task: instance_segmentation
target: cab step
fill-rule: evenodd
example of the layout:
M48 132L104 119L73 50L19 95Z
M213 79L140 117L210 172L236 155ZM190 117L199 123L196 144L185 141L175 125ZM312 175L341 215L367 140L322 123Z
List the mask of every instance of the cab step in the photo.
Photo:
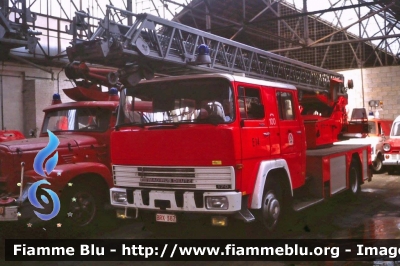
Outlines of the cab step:
M243 220L243 221L248 223L249 222L253 222L255 219L254 215L247 209L241 209L240 211L236 213L235 218L240 219L238 220Z
M249 195L246 195L242 197L241 209L239 212L235 213L235 218L243 221L247 223L255 221L255 217L254 216L250 211L247 206L248 199Z

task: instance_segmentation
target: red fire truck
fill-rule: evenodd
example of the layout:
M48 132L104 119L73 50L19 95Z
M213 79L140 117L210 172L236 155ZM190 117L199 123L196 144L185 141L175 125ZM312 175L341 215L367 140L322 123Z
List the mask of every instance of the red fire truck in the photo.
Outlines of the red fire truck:
M229 216L249 222L258 219L270 230L274 230L286 209L300 210L345 191L356 194L360 191L360 185L371 178L371 145L333 145L342 132L365 128L363 124L349 125L346 116L347 94L342 75L251 47L176 23L146 14L138 15L107 5L107 14L89 41L75 40L67 50L70 61L85 61L119 68L109 79L117 77L126 87L121 92L117 123L111 135L111 154L115 187L110 190L111 204L117 208L117 215L122 218L144 216L151 217L147 222L181 223L183 218L193 215L209 217L213 225L225 226ZM113 21L113 12L123 12L125 17L136 17L132 26ZM169 77L153 78L160 75Z
M110 86L106 81L105 75L116 70L104 69L90 69L84 64L72 64L66 68L66 75L75 81L76 87L63 90L67 95L77 102L62 103L58 94L55 94L52 105L43 110L45 114L39 137L2 142L0 144L0 184L1 188L0 209L0 221L14 221L35 218L33 207L27 199L27 192L31 184L42 179L33 169L33 162L38 152L48 145L49 141L47 130L51 131L56 135L60 142L57 150L59 159L56 167L46 179L51 185L46 187L56 192L61 200L61 208L58 218L67 218L67 221L78 226L88 226L102 210L103 205L109 203L108 199L109 189L113 185L110 160L110 134L115 124L116 118L114 113L118 105L118 91L111 89L112 94L101 91L100 84ZM43 204L44 210L36 210L42 213L50 213L51 204ZM73 214L67 217L69 211Z
M5 130L0 130L0 142L8 141L13 140L25 139L25 137L20 131L14 130L9 130L3 129Z

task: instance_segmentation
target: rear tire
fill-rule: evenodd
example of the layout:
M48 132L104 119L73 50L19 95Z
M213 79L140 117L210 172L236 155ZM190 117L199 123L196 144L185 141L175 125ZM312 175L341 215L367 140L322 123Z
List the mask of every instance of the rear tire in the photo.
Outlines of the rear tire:
M353 161L350 165L349 170L349 187L350 193L352 196L356 196L360 193L361 189L361 176L358 164Z

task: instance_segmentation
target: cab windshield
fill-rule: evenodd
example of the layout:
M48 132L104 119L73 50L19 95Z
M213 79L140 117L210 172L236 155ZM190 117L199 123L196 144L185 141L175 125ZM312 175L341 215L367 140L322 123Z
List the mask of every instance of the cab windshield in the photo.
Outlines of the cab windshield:
M229 123L234 120L234 107L233 92L229 82L223 79L210 78L212 79L200 79L178 80L162 82L152 82L139 84L135 87L126 89L122 92L117 126L129 124L143 125L166 124L182 124L209 123L218 124Z
M53 132L56 131L97 131L102 132L106 131L109 127L111 115L111 110L102 109L96 108L78 108L74 109L67 109L51 111L46 113L42 129L42 133L46 133L48 129Z

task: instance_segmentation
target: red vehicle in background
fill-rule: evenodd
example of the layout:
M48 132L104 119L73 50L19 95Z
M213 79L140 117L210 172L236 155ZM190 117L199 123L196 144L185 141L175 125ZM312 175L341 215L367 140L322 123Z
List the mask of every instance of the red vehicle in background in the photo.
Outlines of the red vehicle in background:
M67 217L67 213L71 212L72 216L68 217L68 221L77 226L85 226L91 224L109 203L108 195L113 183L111 171L110 144L110 135L114 128L116 120L115 111L118 105L118 90L110 89L110 93L101 91L100 84L104 84L106 79L102 82L100 78L111 70L88 69L84 64L71 64L66 70L67 76L75 81L78 86L63 91L76 102L62 103L58 94L54 95L52 105L44 109L44 118L39 137L20 140L13 140L0 143L0 221L12 221L35 218L33 207L27 199L27 192L31 184L42 179L33 169L33 163L37 153L49 144L48 129L59 139L58 151L58 162L56 166L46 179L51 185L47 187L57 193L61 201L61 210L56 218L63 219ZM48 204L39 212L48 213L51 206ZM82 81L76 81L80 77L84 77Z
M20 131L14 130L0 130L0 142L8 141L12 140L16 140L25 139L25 137Z
M393 120L389 119L375 118L374 117L368 119L368 130L369 128L368 136L373 137L385 136L389 136L390 134L391 127L393 123Z

